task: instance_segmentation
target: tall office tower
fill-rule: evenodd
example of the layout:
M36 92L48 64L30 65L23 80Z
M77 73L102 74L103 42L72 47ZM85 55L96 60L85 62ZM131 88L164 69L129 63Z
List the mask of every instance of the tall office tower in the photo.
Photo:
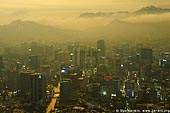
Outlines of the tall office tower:
M152 64L153 57L153 53L152 49L143 48L142 50L141 48L141 59L143 64Z
M84 67L85 65L85 59L86 55L85 48L78 48L78 62L77 62L79 66Z
M97 43L97 47L99 54L99 56L103 56L104 58L105 54L105 40L98 40Z
M68 103L69 101L70 100L71 100L72 86L72 81L69 79L62 79L61 83L60 84L60 93L61 103Z
M31 87L31 101L35 102L39 102L45 100L46 90L46 80L45 75L44 75L40 73L34 73L30 75L31 79L31 85L30 83Z
M153 57L153 53L152 49L143 49L145 48L141 49L141 59L143 66L142 64L141 73L141 77L144 76L142 77L147 77L145 78L149 80L146 81L150 82L149 81L151 78L150 74L151 76L151 70L152 66L151 68L152 64Z
M18 71L16 70L9 70L8 73L8 87L11 91L15 91L20 89L20 75Z
M30 55L28 58L29 69L30 68L32 70L38 70L39 66L39 59L37 55Z
M91 48L90 51L89 56L93 59L95 60L92 62L95 67L98 63L98 52L96 48Z
M73 63L76 65L83 67L85 67L86 51L84 46L80 46L73 49Z
M30 102L39 102L44 100L45 98L46 88L45 90L46 86L45 75L44 75L40 73L36 73L33 71L24 71L20 73L20 86L22 97L25 100L23 101Z
M20 84L21 96L21 100L25 102L30 102L31 100L31 95L30 97L31 91L31 80L30 76L33 72L34 74L34 71L30 71L29 70L25 71L22 71L20 74Z
M86 68L89 69L92 67L96 67L98 63L98 53L97 48L92 48L94 47L90 48L87 48L86 52L85 65Z

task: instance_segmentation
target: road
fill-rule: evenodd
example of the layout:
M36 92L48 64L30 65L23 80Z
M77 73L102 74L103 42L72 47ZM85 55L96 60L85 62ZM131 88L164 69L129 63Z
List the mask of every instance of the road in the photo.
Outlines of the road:
M54 110L54 108L58 96L59 97L59 92L60 92L60 85L58 85L58 87L55 87L53 89L54 90L54 94L52 99L48 107L47 106L46 113L50 113L50 110ZM57 92L57 93L56 92ZM56 94L55 94L56 93Z

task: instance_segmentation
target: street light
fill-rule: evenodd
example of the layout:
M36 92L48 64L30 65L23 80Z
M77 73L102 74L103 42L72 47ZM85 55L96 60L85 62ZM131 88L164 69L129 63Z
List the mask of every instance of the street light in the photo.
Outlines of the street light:
M70 62L72 65L73 61L73 55L75 54L71 53L70 52L70 57L71 57Z

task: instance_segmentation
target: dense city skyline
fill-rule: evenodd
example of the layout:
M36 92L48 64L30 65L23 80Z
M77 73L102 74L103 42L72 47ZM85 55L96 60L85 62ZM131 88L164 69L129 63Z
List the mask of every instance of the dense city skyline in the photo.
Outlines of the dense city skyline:
M0 78L0 112L7 113L75 113L81 112L86 113L134 112L136 113L147 112L151 113L166 112L170 112L170 31L170 0L79 0L31 0L27 1L19 0L0 0Z
M72 112L77 112L81 111L86 112L90 112L94 111L99 112L101 111L106 112L117 112L118 109L121 112L126 112L129 110L140 113L145 111L150 112L160 112L157 110L162 110L162 112L169 112L170 98L169 96L170 92L170 78L169 74L170 64L170 57L169 48L168 41L165 42L155 41L136 43L113 43L108 47L109 42L104 40L98 40L92 44L86 44L78 41L72 42L40 42L33 41L29 42L25 41L20 43L19 47L1 47L0 56L0 93L1 91L0 100L1 100L0 111L4 111L8 112L13 111L22 113L35 111L43 113Z
M170 112L170 31L170 0L79 0L31 0L27 1L19 0L0 0L0 78L0 113L77 113L81 112L86 113L99 113L132 112L139 113L143 112L156 113Z

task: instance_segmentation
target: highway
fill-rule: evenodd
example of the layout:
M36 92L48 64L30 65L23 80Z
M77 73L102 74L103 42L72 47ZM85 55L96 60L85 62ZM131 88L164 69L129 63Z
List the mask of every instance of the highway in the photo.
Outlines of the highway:
M54 92L53 97L49 105L46 110L46 113L50 113L50 110L54 110L55 102L56 104L57 97L59 97L60 88L60 84L59 83L58 87L55 87L53 88Z

